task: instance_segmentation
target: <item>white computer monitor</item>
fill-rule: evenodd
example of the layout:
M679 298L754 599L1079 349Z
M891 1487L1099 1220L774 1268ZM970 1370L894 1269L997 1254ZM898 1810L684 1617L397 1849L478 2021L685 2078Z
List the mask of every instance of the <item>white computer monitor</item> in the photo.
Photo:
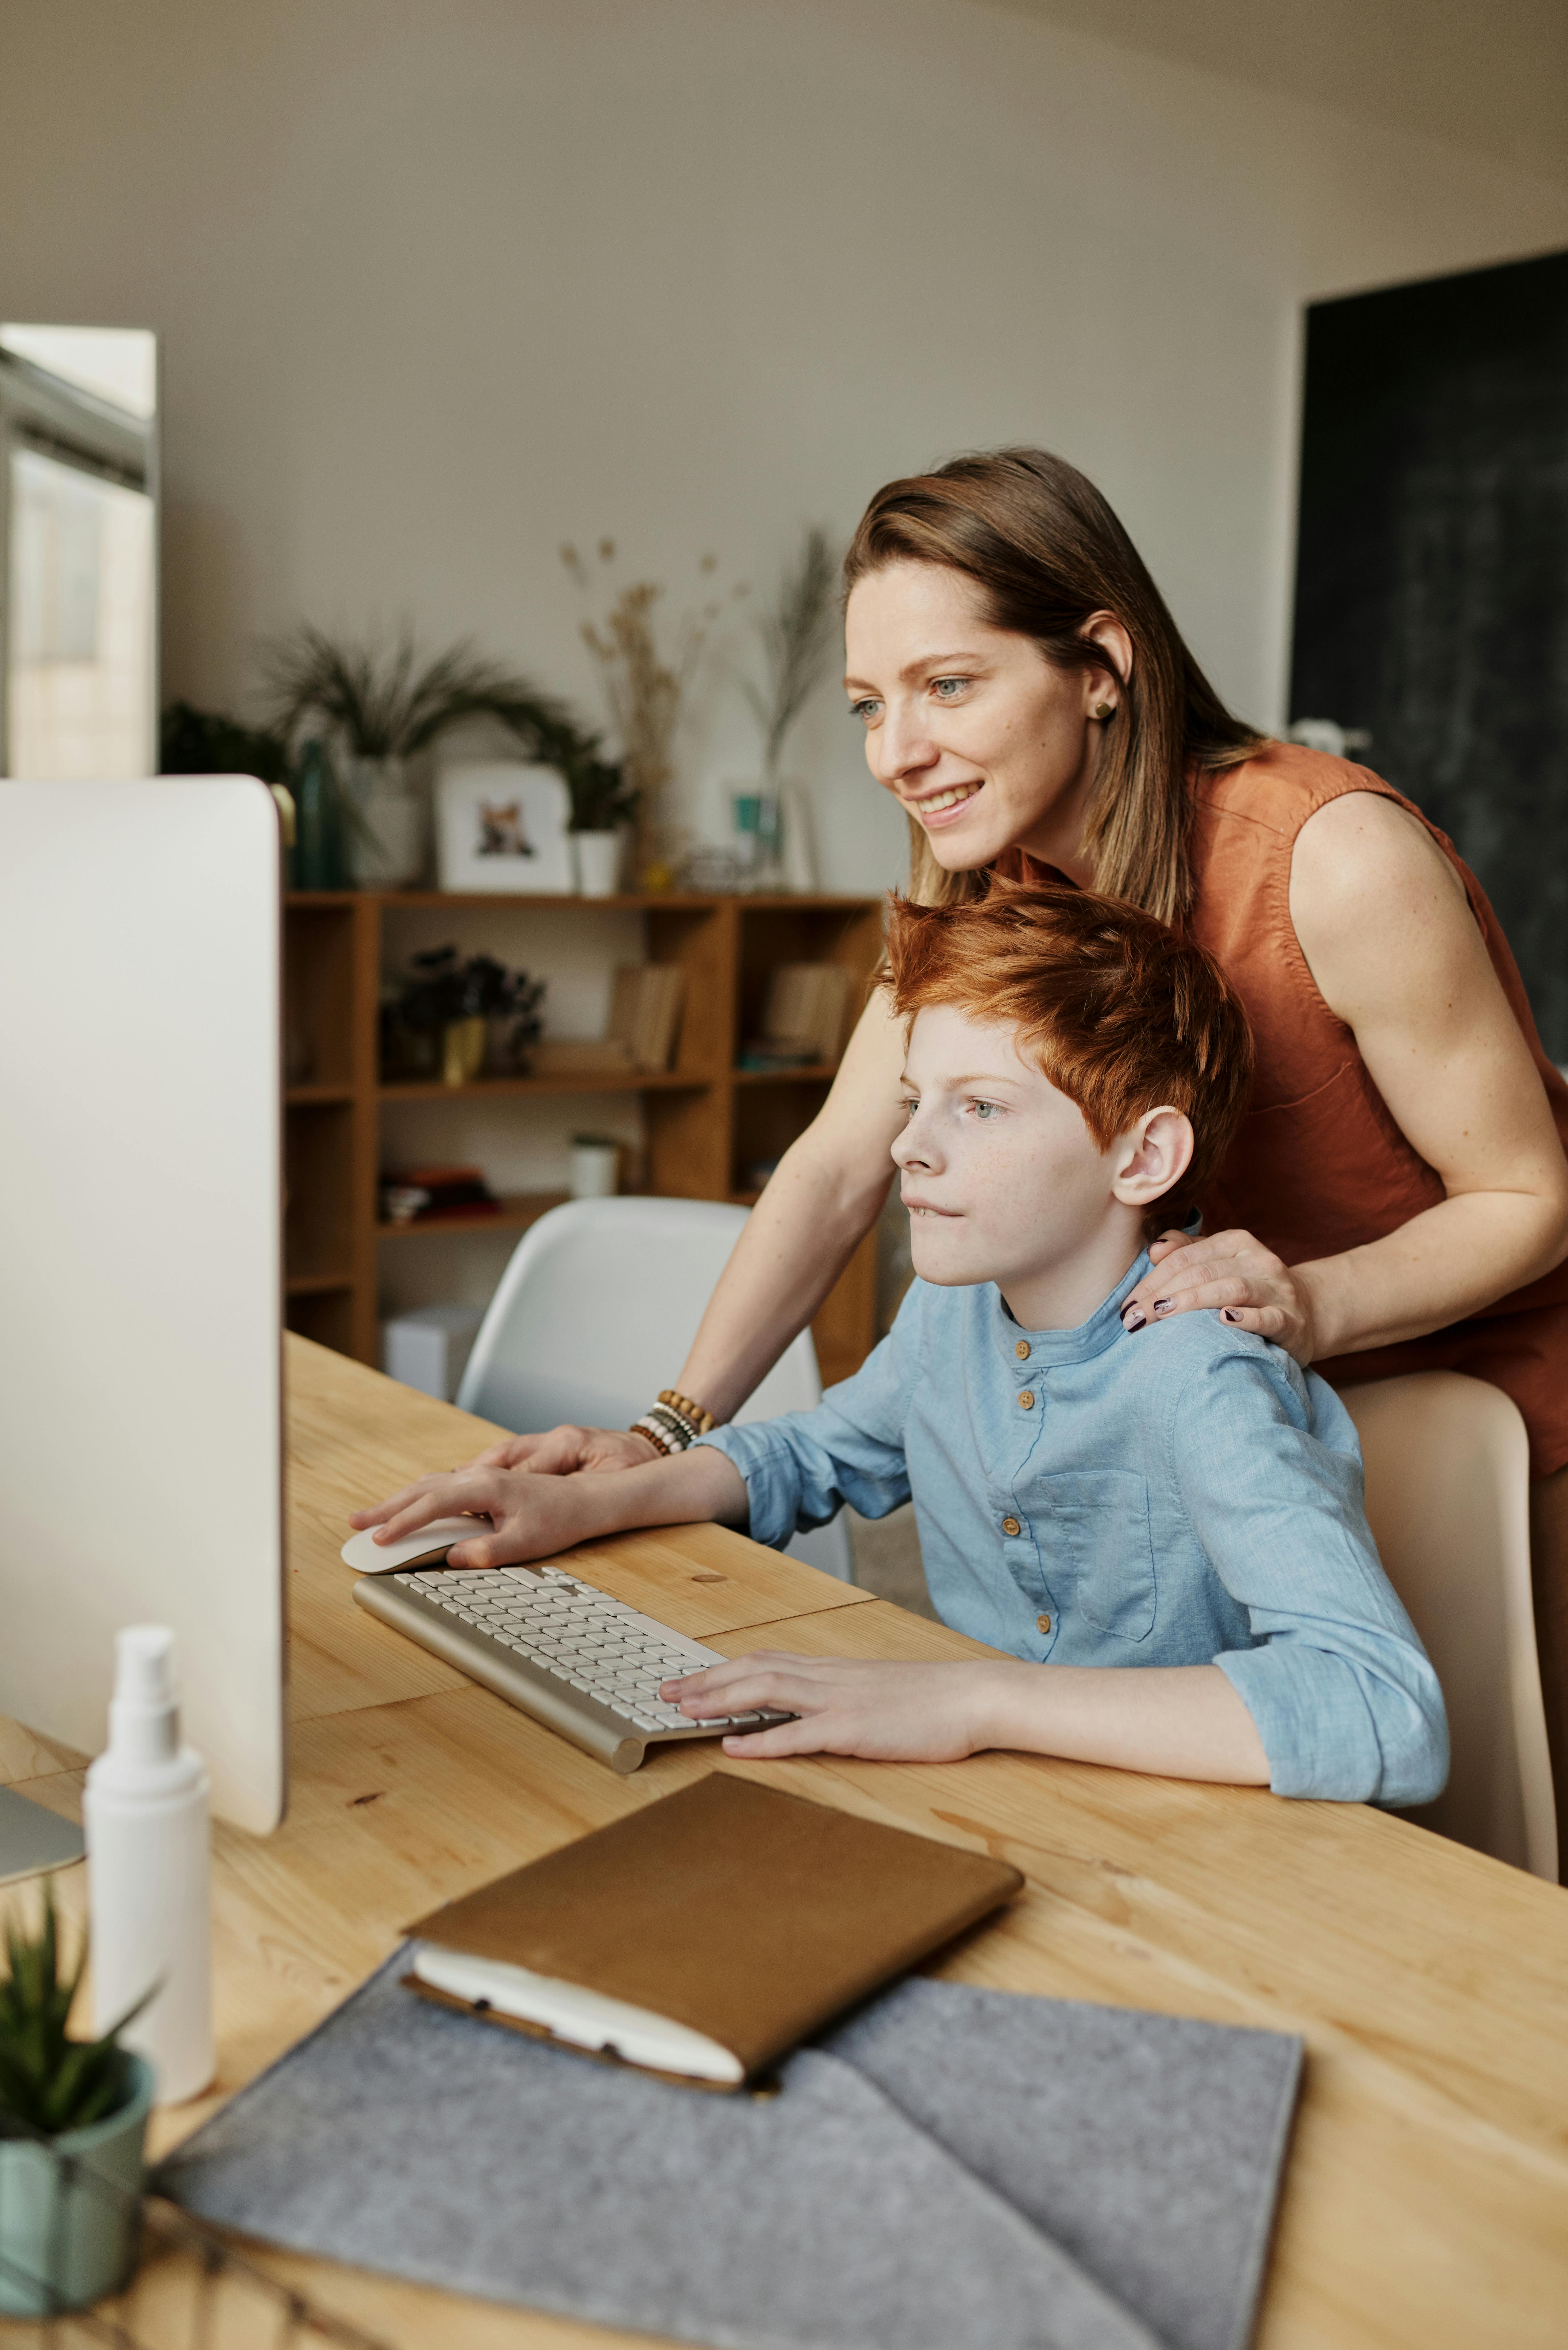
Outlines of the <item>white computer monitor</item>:
M275 803L253 778L179 777L103 784L0 782L0 1714L92 1754L105 1743L115 1631L134 1621L173 1627L186 1737L206 1758L215 1813L254 1832L275 1826L285 1804L279 841Z

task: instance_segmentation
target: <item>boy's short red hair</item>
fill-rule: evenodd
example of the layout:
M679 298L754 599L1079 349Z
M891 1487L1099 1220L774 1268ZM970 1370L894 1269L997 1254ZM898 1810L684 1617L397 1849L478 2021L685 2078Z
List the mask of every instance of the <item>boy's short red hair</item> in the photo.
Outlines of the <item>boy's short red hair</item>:
M1252 1043L1245 1011L1214 959L1154 917L1127 903L1064 887L1026 887L998 881L982 901L925 907L896 896L891 902L888 952L895 1010L908 1021L927 1005L954 1004L978 1019L1016 1028L1020 1048L1077 1107L1102 1151L1149 1108L1167 1103L1189 1116L1196 1143L1189 1169L1147 1219L1150 1233L1186 1222L1217 1173L1244 1113L1252 1078Z

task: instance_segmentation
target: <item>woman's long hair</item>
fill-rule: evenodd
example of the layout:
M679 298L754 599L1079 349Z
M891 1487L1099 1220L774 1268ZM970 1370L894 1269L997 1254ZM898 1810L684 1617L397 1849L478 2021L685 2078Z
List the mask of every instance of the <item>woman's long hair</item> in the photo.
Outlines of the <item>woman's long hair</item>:
M992 625L1032 639L1050 662L1064 670L1109 669L1106 655L1079 632L1096 612L1114 613L1130 636L1134 656L1131 680L1121 681L1116 717L1106 723L1101 765L1085 820L1084 847L1094 861L1094 889L1177 924L1190 911L1194 888L1189 852L1193 774L1224 769L1256 754L1268 741L1229 712L1189 651L1145 565L1107 502L1078 469L1044 451L1015 448L957 458L932 473L892 482L873 496L845 558L846 596L863 576L901 559L935 563L965 574L981 587ZM910 897L919 903L951 904L985 895L986 872L950 872L939 864L919 823L911 818Z

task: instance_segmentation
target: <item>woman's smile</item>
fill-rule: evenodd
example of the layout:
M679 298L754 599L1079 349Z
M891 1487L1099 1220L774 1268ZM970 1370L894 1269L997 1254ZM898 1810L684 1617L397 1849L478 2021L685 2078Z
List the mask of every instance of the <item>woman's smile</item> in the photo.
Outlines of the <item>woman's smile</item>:
M975 779L942 788L933 793L919 796L900 793L898 796L907 809L929 829L950 818L985 787L983 779Z

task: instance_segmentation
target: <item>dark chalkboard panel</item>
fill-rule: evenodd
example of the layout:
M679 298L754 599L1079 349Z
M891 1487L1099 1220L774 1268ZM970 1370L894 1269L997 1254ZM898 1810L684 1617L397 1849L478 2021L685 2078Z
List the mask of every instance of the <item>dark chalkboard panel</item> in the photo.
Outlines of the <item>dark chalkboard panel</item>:
M1568 254L1555 255L1313 306L1308 317L1292 712L1370 731L1373 747L1357 754L1413 799L1452 837L1490 896L1519 960L1548 1052L1568 1062Z

